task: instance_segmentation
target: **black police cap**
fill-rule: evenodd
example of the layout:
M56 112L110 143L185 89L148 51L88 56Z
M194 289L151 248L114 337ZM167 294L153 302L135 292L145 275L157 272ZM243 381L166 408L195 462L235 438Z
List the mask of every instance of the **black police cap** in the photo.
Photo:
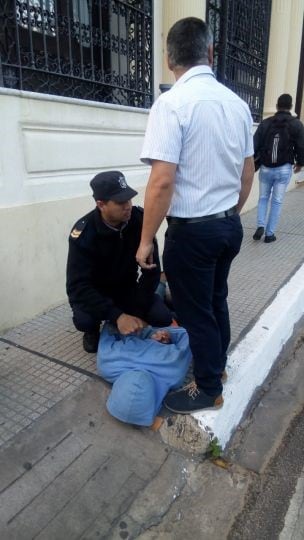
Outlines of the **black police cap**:
M137 192L127 185L124 174L119 171L108 171L97 174L91 181L90 185L93 191L93 196L96 201L99 200L121 202L125 202L131 199L138 194Z

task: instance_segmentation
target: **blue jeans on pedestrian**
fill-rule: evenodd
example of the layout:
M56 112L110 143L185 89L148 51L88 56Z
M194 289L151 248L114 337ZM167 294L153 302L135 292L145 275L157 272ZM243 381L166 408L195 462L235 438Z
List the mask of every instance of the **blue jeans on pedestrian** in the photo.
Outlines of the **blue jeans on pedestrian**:
M170 224L166 234L164 253L163 257L164 269L172 296L173 303L179 322L188 331L190 347L193 357L193 369L196 382L208 395L217 396L222 392L222 385L221 378L226 364L228 347L230 340L230 326L228 306L227 302L228 288L227 280L232 261L240 249L243 233L239 215L234 215L226 218L187 224Z
M288 163L281 166L272 168L261 166L259 174L259 197L257 219L257 227L264 227L266 236L270 236L274 234L279 220L284 196L292 175L292 165ZM267 212L269 203L270 201L270 207L266 225Z

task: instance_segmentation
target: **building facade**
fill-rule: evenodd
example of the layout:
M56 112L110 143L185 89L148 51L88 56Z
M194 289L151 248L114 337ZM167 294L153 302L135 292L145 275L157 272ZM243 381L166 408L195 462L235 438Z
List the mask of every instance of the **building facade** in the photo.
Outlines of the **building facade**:
M169 28L177 19L192 15L208 20L214 34L215 63L214 68L217 78L238 93L250 106L255 122L274 112L277 96L286 91L294 97L297 114L304 118L303 89L303 24L304 0L112 0L0 0L0 127L2 146L0 157L0 241L2 255L0 296L1 304L0 329L8 328L65 301L65 265L69 230L77 219L92 208L93 202L88 184L96 172L113 168L122 170L133 187L140 192L136 202L141 203L149 170L139 162L139 157L149 109L159 91L159 84L174 82L165 62L165 40ZM254 189L246 208L256 205L257 193Z

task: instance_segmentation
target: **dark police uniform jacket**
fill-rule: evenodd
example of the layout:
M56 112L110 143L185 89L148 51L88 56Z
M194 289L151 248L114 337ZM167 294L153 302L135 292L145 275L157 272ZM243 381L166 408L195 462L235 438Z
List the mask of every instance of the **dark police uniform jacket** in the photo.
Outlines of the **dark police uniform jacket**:
M143 210L133 206L130 221L118 230L111 228L102 221L100 212L97 208L86 215L75 224L69 237L69 249L67 265L67 292L70 305L92 316L96 321L109 320L114 323L122 313L126 313L144 318L145 314L151 307L155 290L159 282L160 274L160 266L157 245L154 241L154 261L158 267L151 270L141 270L141 276L135 257L140 241L143 217Z

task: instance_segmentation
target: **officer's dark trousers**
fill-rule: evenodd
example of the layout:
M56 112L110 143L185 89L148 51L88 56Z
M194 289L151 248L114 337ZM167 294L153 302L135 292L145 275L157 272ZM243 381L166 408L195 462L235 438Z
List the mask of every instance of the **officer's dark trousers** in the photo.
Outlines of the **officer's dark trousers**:
M179 322L185 327L189 334L190 346L193 356L194 374L197 384L209 395L219 395L222 390L221 376L226 364L228 346L230 341L230 326L227 299L228 292L227 279L232 261L240 249L243 233L239 215L236 214L230 217L195 223L177 224L169 225L166 236L163 261L165 271L172 296L173 303Z
M150 309L144 317L145 321L152 326L161 327L165 327L170 325L172 321L172 314L158 294L155 294L153 302ZM102 320L95 320L92 316L78 308L77 306L72 306L73 314L73 322L77 330L84 332L98 332ZM127 305L123 306L122 309L127 313L131 315L136 313L136 306L133 306L129 300Z

